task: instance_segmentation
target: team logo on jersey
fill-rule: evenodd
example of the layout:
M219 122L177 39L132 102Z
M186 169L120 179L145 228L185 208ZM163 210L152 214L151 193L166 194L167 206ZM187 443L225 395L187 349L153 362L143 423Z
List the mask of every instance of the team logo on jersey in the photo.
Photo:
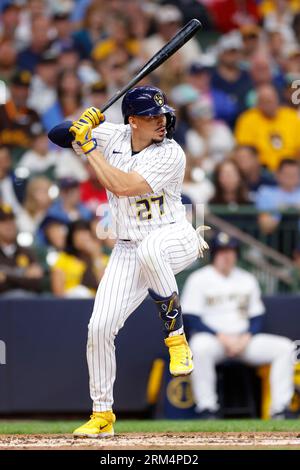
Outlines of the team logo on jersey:
M156 95L155 93L153 100L154 98L154 100L157 105L162 107L164 104L164 96L163 98L162 94L158 93Z

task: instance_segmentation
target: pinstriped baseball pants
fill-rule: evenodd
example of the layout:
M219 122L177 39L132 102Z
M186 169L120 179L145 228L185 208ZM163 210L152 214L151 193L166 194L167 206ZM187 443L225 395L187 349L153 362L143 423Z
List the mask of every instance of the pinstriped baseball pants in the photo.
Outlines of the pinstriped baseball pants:
M157 294L167 297L178 290L174 275L180 272L193 262L198 257L198 238L196 232L188 222L183 222L165 226L153 231L141 242L134 242L118 241L113 251L103 277L99 285L95 300L94 307L88 330L87 357L90 381L90 394L93 401L93 411L104 411L112 409L113 401L113 386L116 374L116 366L114 341L117 334L129 316L142 302L148 294L148 288L152 288Z

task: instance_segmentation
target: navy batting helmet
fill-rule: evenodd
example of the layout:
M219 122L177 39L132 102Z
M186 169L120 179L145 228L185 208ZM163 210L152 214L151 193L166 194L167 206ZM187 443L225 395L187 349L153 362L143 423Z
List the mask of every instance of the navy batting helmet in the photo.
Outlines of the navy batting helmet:
M142 86L140 87L136 87L128 91L125 95L122 102L122 112L125 124L128 124L128 120L129 116L155 116L165 114L167 118L167 123L166 127L167 131L167 138L172 139L176 120L174 109L168 106L165 94L158 88L151 86Z
M238 254L239 248L239 242L238 240L234 238L229 236L227 233L223 232L218 232L213 238L210 242L210 251L212 259L213 259L215 255L219 250L228 249L233 249L237 251Z

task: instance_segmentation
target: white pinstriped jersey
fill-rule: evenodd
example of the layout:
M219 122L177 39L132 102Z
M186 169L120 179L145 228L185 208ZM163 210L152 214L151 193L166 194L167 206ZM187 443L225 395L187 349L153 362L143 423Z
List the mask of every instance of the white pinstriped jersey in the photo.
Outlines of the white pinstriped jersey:
M110 207L115 224L116 236L121 239L129 239L135 241L142 240L151 231L157 228L173 222L183 222L185 218L185 208L181 201L181 192L185 169L185 155L181 147L173 140L165 138L163 142L157 144L153 144L136 154L132 154L131 141L131 129L129 125L107 123L105 122L93 130L93 136L97 141L97 146L110 164L119 169L126 172L134 171L140 173L154 191L140 196L130 197L119 197L108 191L107 192Z

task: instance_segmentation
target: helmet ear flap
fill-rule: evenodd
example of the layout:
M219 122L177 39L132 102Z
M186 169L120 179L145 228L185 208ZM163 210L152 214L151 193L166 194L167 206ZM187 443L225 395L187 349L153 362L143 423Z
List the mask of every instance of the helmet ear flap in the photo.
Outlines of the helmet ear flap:
M168 139L172 139L175 129L176 121L176 117L175 113L171 112L170 112L166 114L167 123L166 124L166 129L167 131L166 136Z

